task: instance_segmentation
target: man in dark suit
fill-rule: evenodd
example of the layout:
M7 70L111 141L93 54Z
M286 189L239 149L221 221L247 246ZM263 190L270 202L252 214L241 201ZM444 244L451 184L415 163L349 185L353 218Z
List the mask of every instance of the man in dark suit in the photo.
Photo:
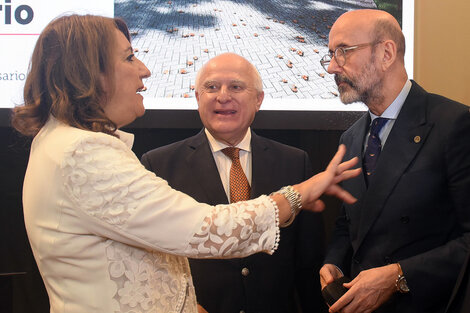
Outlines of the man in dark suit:
M196 80L196 95L200 117L205 128L199 134L182 141L150 151L142 156L142 162L147 168L168 181L172 187L186 193L199 201L211 204L228 203L231 198L229 176L232 161L221 151L227 147L240 147L240 162L251 189L249 196L253 198L276 191L283 186L300 182L312 176L309 158L304 151L258 136L249 128L264 98L261 78L255 67L245 59L233 53L226 53L211 59L198 73ZM199 304L210 313L253 312L297 312L300 306L303 312L324 312L326 307L321 300L318 271L322 263L324 254L324 231L321 215L302 211L290 226L281 229L279 248L272 256L260 253L246 258L227 260L189 260Z
M329 36L329 53L320 62L335 78L343 103L362 101L370 110L344 133L340 141L347 146L346 158L357 156L363 159L363 174L344 183L343 187L359 200L353 205L344 204L323 266L320 272L322 288L344 274L354 279L349 283L343 285L349 290L330 308L330 312L444 312L448 300L469 247L467 236L470 229L470 115L468 107L440 96L428 93L415 82L408 79L404 64L405 43L399 24L389 13L377 10L359 10L345 13L334 23Z

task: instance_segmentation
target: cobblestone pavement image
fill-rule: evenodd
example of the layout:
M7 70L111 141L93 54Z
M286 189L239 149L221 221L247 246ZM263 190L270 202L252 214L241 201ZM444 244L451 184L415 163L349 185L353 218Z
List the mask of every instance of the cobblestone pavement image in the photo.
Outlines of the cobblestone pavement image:
M145 63L152 73L151 77L146 80L146 97L161 98L194 98L194 84L196 73L207 60L223 52L233 52L243 56L255 65L263 79L265 98L318 99L327 99L336 98L338 94L333 77L324 71L319 62L322 56L327 53L328 34L332 24L342 13L350 10L364 8L377 8L372 0L317 0L180 0L166 1L144 0L115 0L115 17L121 17L128 23L132 37L132 44L136 52L136 56Z

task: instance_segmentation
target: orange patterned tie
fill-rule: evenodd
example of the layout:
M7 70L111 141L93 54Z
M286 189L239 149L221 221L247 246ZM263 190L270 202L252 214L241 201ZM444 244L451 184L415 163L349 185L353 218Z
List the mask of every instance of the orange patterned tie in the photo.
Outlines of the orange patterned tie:
M248 181L242 169L239 157L239 148L229 147L222 150L223 153L229 157L232 161L230 172L230 202L233 203L241 201L249 200L250 196L250 191L251 189Z

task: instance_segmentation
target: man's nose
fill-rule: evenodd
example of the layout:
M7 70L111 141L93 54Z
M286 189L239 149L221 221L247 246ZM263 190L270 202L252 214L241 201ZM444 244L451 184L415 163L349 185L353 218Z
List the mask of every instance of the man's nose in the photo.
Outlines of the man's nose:
M222 86L219 91L217 96L217 100L220 102L224 102L229 101L231 97L230 92L228 88L224 86Z
M328 73L331 74L335 74L341 71L341 67L338 64L336 60L336 57L332 57L332 58L329 63L327 70Z

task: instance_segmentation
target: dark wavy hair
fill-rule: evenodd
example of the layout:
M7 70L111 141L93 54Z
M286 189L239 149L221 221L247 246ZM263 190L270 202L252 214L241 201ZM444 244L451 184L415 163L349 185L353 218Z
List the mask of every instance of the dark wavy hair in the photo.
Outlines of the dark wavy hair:
M16 107L12 110L11 123L16 130L27 136L35 136L47 121L50 115L71 126L92 131L113 134L117 127L104 113L101 105L106 102L107 96L101 84L103 77L111 82L110 86L114 86L112 79L114 70L112 53L115 45L115 29L121 31L130 42L130 35L126 24L122 19L88 15L70 15L60 17L50 22L40 35L33 52L24 89L24 104Z

